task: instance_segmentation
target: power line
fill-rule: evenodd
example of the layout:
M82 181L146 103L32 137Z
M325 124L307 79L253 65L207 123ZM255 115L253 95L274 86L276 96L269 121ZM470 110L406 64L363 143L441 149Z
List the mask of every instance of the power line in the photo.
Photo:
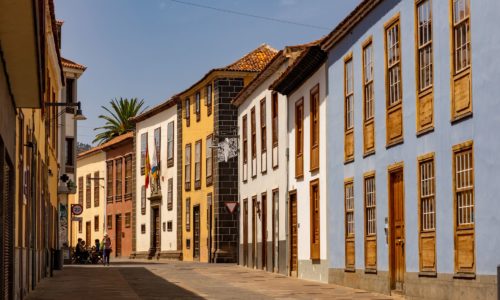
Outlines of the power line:
M265 20L275 22L293 25L311 28L329 31L331 29L315 25L296 22L285 20L262 16L237 11L226 9L214 7L206 5L190 2L179 0L168 0L172 2L195 7L213 10L216 11L221 12L238 15L248 17L256 18Z

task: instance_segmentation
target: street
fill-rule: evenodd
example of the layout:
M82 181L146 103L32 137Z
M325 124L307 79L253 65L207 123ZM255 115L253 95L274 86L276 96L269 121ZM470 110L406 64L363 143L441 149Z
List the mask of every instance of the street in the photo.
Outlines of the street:
M306 281L287 277L258 270L253 270L230 264L215 264L193 263L174 261L165 261L155 262L143 260L125 260L111 263L109 267L99 265L67 266L61 271L55 272L54 277L41 282L33 292L29 294L28 299L62 299L68 297L74 300L81 299L227 299L381 299L392 299L391 297L339 286Z

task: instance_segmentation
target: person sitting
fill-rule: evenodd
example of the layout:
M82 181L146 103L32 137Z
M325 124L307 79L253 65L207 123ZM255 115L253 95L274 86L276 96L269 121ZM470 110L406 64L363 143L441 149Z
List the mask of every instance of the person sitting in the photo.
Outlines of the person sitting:
M82 239L80 238L78 238L77 245L76 243L74 255L75 257L75 261L78 263L80 263L81 258L82 254L82 249L81 245Z
M88 260L89 256L89 254L86 248L86 244L84 240L82 240L81 243L81 262L84 263Z
M100 243L99 239L95 239L95 250L96 252L100 252Z

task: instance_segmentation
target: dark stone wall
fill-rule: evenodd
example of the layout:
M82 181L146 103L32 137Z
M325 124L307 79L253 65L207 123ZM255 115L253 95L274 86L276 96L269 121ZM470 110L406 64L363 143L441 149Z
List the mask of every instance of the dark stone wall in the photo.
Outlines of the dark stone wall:
M226 207L225 202L238 202L238 159L237 156L225 161L215 163L214 184L214 194L215 234L215 245L214 262L227 262L236 263L238 258L239 221L238 208L231 214ZM226 137L237 138L237 108L230 103L244 86L244 82L242 78L220 78L214 81L214 126L216 142L224 141Z

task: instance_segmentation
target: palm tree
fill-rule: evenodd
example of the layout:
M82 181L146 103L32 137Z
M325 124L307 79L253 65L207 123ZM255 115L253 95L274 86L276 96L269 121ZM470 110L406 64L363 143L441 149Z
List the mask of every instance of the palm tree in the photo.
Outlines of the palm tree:
M144 100L139 100L136 98L129 99L120 97L120 99L114 99L110 101L111 109L102 105L101 107L110 114L108 115L100 115L99 118L105 120L105 125L94 129L95 130L103 130L102 132L98 133L92 143L98 142L99 146L100 145L118 136L130 131L134 130L134 125L128 120L143 112L144 109L140 110L144 104Z

